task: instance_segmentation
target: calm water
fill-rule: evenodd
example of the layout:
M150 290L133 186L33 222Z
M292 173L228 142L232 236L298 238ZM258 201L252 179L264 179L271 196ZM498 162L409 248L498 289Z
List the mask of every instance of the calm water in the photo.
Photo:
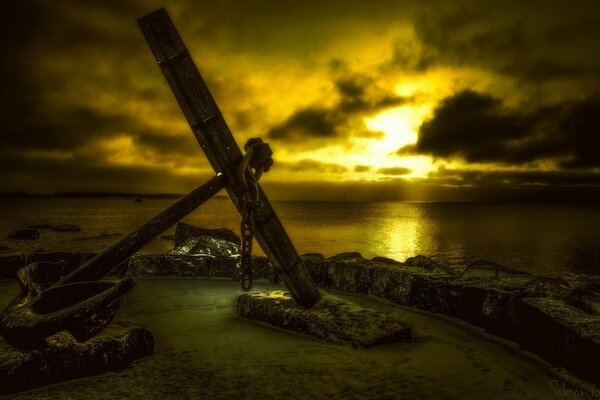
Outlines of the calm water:
M597 278L600 274L600 206L594 205L486 204L458 203L403 203L399 202L379 203L353 202L286 202L274 202L275 208L300 253L319 252L327 256L346 251L358 251L366 257L385 256L400 260L418 254L423 254L459 270L475 260L486 259L542 275L562 277L573 280ZM127 199L0 199L0 244L17 250L32 251L38 248L95 251L102 250L171 204L174 200L146 200L140 204ZM187 218L187 222L207 227L225 227L239 231L239 217L228 199L215 198ZM4 239L6 235L19 228L38 223L64 224L69 223L80 225L82 232L61 232L41 231L40 241L32 244L15 243ZM171 246L171 241L155 240L142 251L147 253L167 251Z

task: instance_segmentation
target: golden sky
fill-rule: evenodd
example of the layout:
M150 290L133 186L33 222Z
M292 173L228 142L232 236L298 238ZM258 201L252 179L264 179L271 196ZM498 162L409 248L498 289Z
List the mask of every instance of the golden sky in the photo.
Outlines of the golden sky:
M106 1L9 1L0 19L5 60L0 68L3 81L1 173L4 192L108 191L112 192L187 193L213 173L184 119L136 23L137 18L165 5L241 146L250 137L263 137L274 149L275 166L262 180L267 192L274 199L455 201L599 198L600 156L600 51L600 7L597 1L460 1L200 1Z

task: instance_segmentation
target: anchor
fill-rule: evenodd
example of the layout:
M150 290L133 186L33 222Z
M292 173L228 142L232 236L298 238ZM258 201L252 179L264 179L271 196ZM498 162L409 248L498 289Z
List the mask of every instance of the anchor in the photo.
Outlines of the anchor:
M69 272L65 264L39 263L31 264L18 271L17 278L22 292L9 304L0 318L0 332L11 344L25 348L35 348L44 345L46 338L62 331L68 331L77 340L83 342L95 336L110 325L117 313L125 296L135 285L131 277L115 282L101 279L151 241L219 192L225 189L242 217L242 253L241 257L242 289L249 290L252 284L252 238L256 239L295 301L303 307L310 308L320 299L320 294L258 181L263 172L267 172L273 163L270 148L259 139L249 139L243 156L218 107L166 10L162 8L139 19L138 23L193 133L213 168L216 175L133 232L76 269Z

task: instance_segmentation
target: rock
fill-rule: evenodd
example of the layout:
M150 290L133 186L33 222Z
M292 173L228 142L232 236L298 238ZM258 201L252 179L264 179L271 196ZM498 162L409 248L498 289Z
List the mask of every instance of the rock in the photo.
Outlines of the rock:
M86 236L77 237L70 240L77 241L84 241L89 240L106 239L110 238L119 237L123 235L117 232L110 233L104 232L98 235Z
M280 291L241 294L237 301L237 315L254 321L265 322L271 325L298 333L310 335L329 342L346 344L350 344L356 347L368 347L380 344L407 342L412 339L410 326L400 320L397 314L385 313L342 300L331 294L321 293L321 300L309 310L297 305L288 292Z
M371 270L370 290L372 294L401 305L414 307L433 312L448 313L448 298L450 289L449 282L456 277L447 273L436 270L430 271L423 268L408 268L403 264L373 263Z
M329 279L328 275L329 271L329 263L323 256L319 254L320 258L316 255L302 255L301 257L309 273L317 286L322 287L329 287Z
M263 256L253 256L253 279L264 279L270 282L275 283L279 283L279 278L277 273L275 269L272 265L268 258Z
M345 252L329 257L329 260L341 260L360 259L364 259L360 253L358 252Z
M234 280L239 280L240 278L239 264L240 260L240 256L218 256L209 258L209 277L228 278Z
M4 254L0 254L0 279L16 279L16 273L19 269L23 268L26 264L26 258L24 253L8 253Z
M507 276L522 275L531 275L517 270L513 268L504 266L493 262L483 260L479 260L472 263L463 271L462 276L478 277L481 278L495 279Z
M28 226L28 228L35 229L52 229L53 227L53 225L49 224L36 224Z
M590 284L582 288L576 288L568 296L567 302L577 308L588 313L597 315L600 314L600 284Z
M232 256L241 254L241 249L239 245L228 241L207 236L199 236L197 237L187 239L184 243L167 252L170 254L187 255L193 255L198 254L214 256Z
M524 296L523 287L517 287L503 286L496 281L487 279L458 278L447 282L444 288L444 295L448 308L445 314L453 316L482 327L493 333L509 338L514 339L516 331L515 326L515 306L518 299Z
M146 328L141 327L129 328L122 324L115 324L109 330L96 338L84 343L78 343L73 337L66 333L60 333L49 338L47 347L33 351L20 350L10 346L0 336L0 352L2 356L0 363L0 396L27 390L37 387L73 379L91 376L111 371L117 372L130 367L134 361L154 354L154 339L150 331Z
M209 229L197 227L193 225L182 222L179 222L176 227L174 242L175 247L181 247L188 239L202 236L206 236L222 240L241 245L241 239L232 231L225 228Z
M209 277L208 269L209 261L209 257L187 255L153 254L151 255L135 255L129 258L127 272L127 276L140 277L163 277L167 276L186 277Z
M597 362L600 357L600 317L588 314L560 300L545 298L523 298L518 302L517 311L517 318L519 330L519 341L525 348L533 351L554 365L565 367L579 376L596 384L600 383L600 369Z
M319 253L307 253L299 256L305 262L311 260L323 260L324 258L325 257L321 254Z
M328 287L332 289L353 293L368 293L370 285L371 274L373 263L365 259L358 253L342 253L326 259L327 277Z
M418 255L413 257L407 258L404 264L408 267L412 267L421 268L427 271L434 272L444 273L454 275L454 272L447 267L434 261L427 257L422 255Z
M522 297L542 296L550 298L563 298L570 292L570 288L559 281L548 278L538 277L531 275L518 274L509 275L496 279L491 279L468 277L462 277L448 281L447 286L446 299L448 306L447 314L457 317L482 327L493 333L510 339L517 340L518 330L516 324L516 307Z
M62 232L72 232L81 231L81 229L79 226L72 224L64 224L60 225L53 225L51 229L55 231Z
M372 258L371 261L384 264L397 265L401 265L402 263L398 261L394 260L390 258L378 256Z
M39 240L40 235L38 230L29 228L24 228L26 229L22 229L18 230L7 236L8 239L13 240L17 240L32 241Z
M65 275L73 271L81 265L82 257L80 252L49 251L44 252L36 252L29 255L27 259L27 264L42 262L49 263L57 263L61 261L65 261L65 266L62 274Z

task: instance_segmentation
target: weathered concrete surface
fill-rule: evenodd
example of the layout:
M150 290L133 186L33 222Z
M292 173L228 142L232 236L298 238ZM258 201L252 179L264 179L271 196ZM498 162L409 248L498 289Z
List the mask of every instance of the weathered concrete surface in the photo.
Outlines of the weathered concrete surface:
M406 342L412 339L410 326L401 321L398 315L387 315L340 299L330 294L323 293L321 300L310 309L306 309L298 305L287 292L281 291L263 292L242 294L237 301L237 312L238 316L268 324L298 333L310 335L334 343L349 343L356 347L368 347L380 344Z
M208 229L199 227L183 222L179 222L176 227L175 234L173 238L175 247L178 247L184 244L188 239L201 236L207 236L227 241L239 245L241 244L241 240L238 235L231 230L224 228Z
M263 279L273 283L279 283L280 281L279 277L276 271L267 257L263 256L253 256L253 279Z
M91 376L111 371L119 371L130 367L133 362L154 353L154 339L151 333L147 328L139 327L129 328L123 325L115 325L106 332L95 338L85 343L78 343L73 337L66 333L61 333L49 338L47 347L36 350L27 351L14 348L9 345L0 336L0 353L2 357L0 361L0 395L8 394L31 389L40 386L83 377Z
M490 261L484 260L480 260L472 263L464 270L462 275L465 276L495 279L500 278L505 276L524 275L531 275L528 273L522 272L510 267L504 266Z
M414 307L434 312L448 313L448 295L450 290L449 281L455 277L451 274L433 269L429 270L421 267L402 264L397 265L377 263L373 263L369 288L372 294L401 305Z
M301 255L301 259L302 259L309 273L315 282L319 287L329 287L328 270L328 263L322 255L317 253L310 253Z
M563 366L581 377L597 384L600 380L600 321L600 317L596 315L590 315L560 300L547 298L524 298L519 301L517 308L517 316L520 338L519 342L526 348L535 352L553 364Z
M564 280L536 276L494 263L486 261L475 262L461 275L423 256L412 257L403 262L381 257L366 260L356 253L345 253L329 258L309 257L305 259L306 266L320 286L353 293L369 293L398 304L459 318L484 328L490 332L512 340L532 350L550 362L568 369L593 382L600 382L599 366L595 368L591 360L600 359L600 317L597 313L597 288L591 287L573 290ZM527 316L536 312L538 317L532 319ZM578 308L567 305L566 301L570 302Z
M3 254L0 254L0 279L16 279L16 273L19 269L23 268L26 264L26 258L24 253L7 253Z
M190 277L208 277L208 257L188 255L174 255L154 254L152 255L135 255L129 258L127 273L128 276L141 277L162 277L167 276Z
M223 256L189 255L163 254L152 254L148 255L135 255L129 258L126 275L137 277L181 277L228 278L234 280L240 279L239 270L240 256ZM253 279L265 279L271 282L278 282L277 274L267 257L253 256L254 266Z
M596 315L600 314L600 284L589 284L584 287L575 289L569 294L567 302L585 312Z
M383 257L376 257L370 260L364 259L359 253L345 253L327 258L314 253L301 256L308 270L318 286L353 293L369 293L398 304L459 318L484 328L490 332L515 341L532 350L550 362L567 368L586 379L598 379L593 382L600 383L600 377L586 372L565 356L570 341L564 337L579 337L577 344L589 353L586 357L600 359L600 351L593 340L576 332L591 332L590 320L572 316L581 315L591 318L600 318L598 288L592 285L588 287L573 289L563 280L535 276L488 261L478 261L469 266L463 273L459 274L424 256L414 256L402 262ZM200 256L161 254L133 256L122 270L121 277L127 268L131 276L205 277L239 279L239 256ZM531 299L561 305L563 318L572 315L570 332L563 327L557 331L572 333L559 335L546 329L531 333L534 328L523 311L524 307L531 309ZM71 269L80 257L82 263L94 255L58 252L43 252L30 255L32 261L51 261L66 260ZM255 257L254 278L278 282L277 274L266 257ZM0 255L0 267L4 256L9 270L22 262L18 255L13 259L8 254ZM555 313L547 312L544 318L559 326L564 325ZM587 365L584 356L580 355L582 365Z
M393 260L377 258L374 266L365 266L365 261L355 260L351 262L370 269L371 273L369 289L372 294L399 304L456 317L485 328L491 332L512 339L517 339L518 331L516 324L515 306L520 298L531 297L565 298L571 289L564 281L525 274L497 264L486 262L477 262L467 269L468 273L458 276L447 268L423 256L409 258L404 264Z
M327 279L328 287L332 289L353 293L368 293L373 265L370 261L365 259L357 252L343 253L328 258L324 260L327 268Z

